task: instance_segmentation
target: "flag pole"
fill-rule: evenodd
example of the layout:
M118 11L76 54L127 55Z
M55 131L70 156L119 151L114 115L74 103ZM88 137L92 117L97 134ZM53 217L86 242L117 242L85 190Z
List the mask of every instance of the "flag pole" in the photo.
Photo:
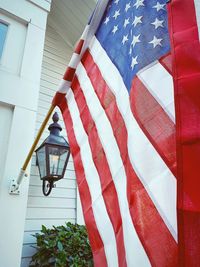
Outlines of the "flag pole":
M17 179L16 180L12 180L9 192L11 194L19 194L19 185L20 185L22 180L24 176L27 176L26 171L28 165L31 159L37 145L43 132L53 111L55 107L52 103L45 118L41 125L39 130L34 141L30 150L27 156L21 169Z

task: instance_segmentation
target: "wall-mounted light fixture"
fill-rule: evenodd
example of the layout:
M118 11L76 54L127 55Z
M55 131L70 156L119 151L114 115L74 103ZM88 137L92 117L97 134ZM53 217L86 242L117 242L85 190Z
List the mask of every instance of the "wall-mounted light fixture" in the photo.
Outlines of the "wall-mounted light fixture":
M42 190L44 195L48 196L54 186L54 183L64 177L65 169L66 169L70 154L70 148L68 143L63 136L59 135L62 130L61 126L58 123L59 118L57 112L55 112L52 118L53 122L48 129L50 132L49 136L45 140L36 150L36 164L39 169L40 177L43 182Z

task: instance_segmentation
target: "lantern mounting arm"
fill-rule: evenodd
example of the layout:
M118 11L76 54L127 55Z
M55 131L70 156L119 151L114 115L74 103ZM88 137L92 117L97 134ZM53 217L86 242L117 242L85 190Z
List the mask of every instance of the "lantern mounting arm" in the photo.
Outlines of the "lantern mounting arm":
M31 159L37 145L43 132L53 111L55 107L56 106L52 104L49 109L47 114L39 130L31 148L20 171L18 176L17 179L13 179L10 186L9 193L14 195L18 195L20 193L19 188L20 185L24 177L29 176L26 174L26 170L29 163Z

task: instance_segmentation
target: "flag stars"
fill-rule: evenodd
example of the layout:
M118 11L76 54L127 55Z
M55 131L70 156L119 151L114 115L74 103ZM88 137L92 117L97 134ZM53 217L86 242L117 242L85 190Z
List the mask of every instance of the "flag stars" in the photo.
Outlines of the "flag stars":
M127 13L128 11L131 7L130 1L127 5L126 3L125 10Z
M160 46L162 46L161 41L164 40L160 38L160 39L155 36L154 36L152 41L149 42L151 45L152 43L154 48L159 45Z
M127 19L125 19L124 23L123 27L124 26L125 29L126 27L129 23L130 23L129 18Z
M134 5L136 8L137 9L141 6L146 6L144 4L144 0L136 0L136 3Z
M131 66L132 71L133 70L136 64L137 66L138 63L137 59L138 57L137 55L136 57L132 57Z
M136 15L132 24L132 26L133 24L135 28L137 25L137 24L141 24L142 22L142 17L144 16L139 16L138 18Z
M115 34L118 29L118 25L115 25L113 28L112 33Z
M160 27L164 27L163 24L164 20L160 20L156 18L154 22L150 23L155 26L155 30L156 29Z
M123 37L122 44L124 45L128 40L128 34L124 36Z
M157 12L161 10L165 10L164 6L166 5L164 4L162 4L158 2L157 3L155 6L152 7L154 8L158 11Z
M114 3L118 5L119 1L120 0L115 0Z
M116 13L113 15L113 18L115 18L115 21L119 15L120 17L120 9L114 12Z
M106 24L107 25L110 20L110 19L109 15L108 18L107 16L104 22L104 24Z
M133 39L131 43L131 44L133 47L134 48L137 43L141 42L139 39L140 35L140 34L136 36L134 34Z

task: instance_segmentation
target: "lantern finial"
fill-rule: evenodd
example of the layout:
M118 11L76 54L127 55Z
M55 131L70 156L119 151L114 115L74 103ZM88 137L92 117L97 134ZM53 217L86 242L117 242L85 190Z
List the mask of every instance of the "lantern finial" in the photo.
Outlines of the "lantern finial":
M57 112L56 111L52 117L53 123L49 125L51 126L48 127L48 130L50 131L50 135L51 134L59 135L60 131L62 131L62 128L58 122L59 121L59 117Z
M59 116L57 112L55 112L52 117L53 122L56 123L59 121Z

